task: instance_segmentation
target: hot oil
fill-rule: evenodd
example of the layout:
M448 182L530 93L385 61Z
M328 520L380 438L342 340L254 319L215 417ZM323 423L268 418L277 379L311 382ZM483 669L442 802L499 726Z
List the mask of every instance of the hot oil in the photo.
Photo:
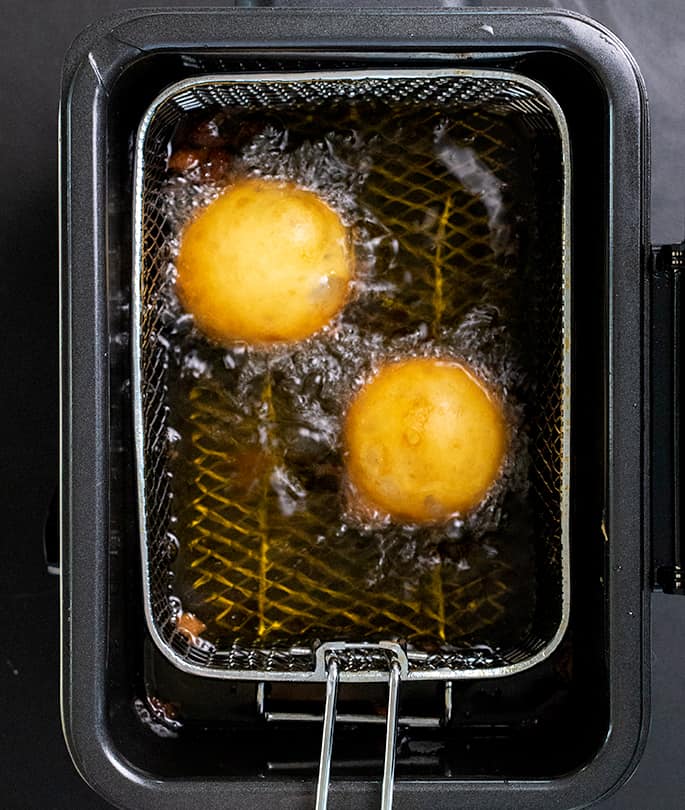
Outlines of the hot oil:
M535 524L529 496L529 404L536 371L527 364L526 344L531 338L527 258L535 212L525 137L503 118L474 110L450 117L438 108L346 102L321 109L276 111L267 119L252 118L247 137L229 145L222 175L202 176L202 167L168 179L164 205L170 226L170 275L184 225L236 178L255 175L292 181L317 193L338 212L353 235L357 269L352 297L340 315L323 330L300 344L257 347L241 344L218 346L201 335L171 292L164 331L172 367L168 396L175 538L174 588L179 608L196 615L206 627L202 637L222 648L237 643L260 646L304 644L322 640L402 640L425 652L516 642L526 634L535 606ZM436 525L403 525L359 509L345 476L342 429L347 403L384 362L420 355L465 362L501 396L511 441L500 477L477 510ZM231 132L231 113L218 113L223 129Z

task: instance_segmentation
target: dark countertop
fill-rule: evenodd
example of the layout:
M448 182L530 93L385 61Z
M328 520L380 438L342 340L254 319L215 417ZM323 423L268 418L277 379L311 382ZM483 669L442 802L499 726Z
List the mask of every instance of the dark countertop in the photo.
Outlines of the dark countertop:
M0 614L3 620L3 650L0 656L0 804L9 810L40 807L58 810L108 807L77 776L62 741L59 716L58 580L46 573L42 555L42 528L49 499L57 480L58 446L57 158L56 129L61 59L72 37L93 19L121 8L151 5L145 2L106 0L48 0L30 6L17 0L2 1L0 167L0 190L4 204L0 232L2 324L2 450L0 468L4 521L0 557ZM685 108L681 86L685 75L685 3L681 0L656 0L652 4L631 0L570 0L562 4L537 2L530 5L558 5L591 14L617 32L632 50L645 73L651 104L653 155L653 240L671 242L683 238L685 215ZM646 750L633 778L614 796L594 806L602 810L681 810L685 794L685 599L654 594L652 640L652 724ZM202 1L203 6L227 6L227 2ZM480 5L474 2L447 3L442 5ZM499 0L498 6L523 5ZM193 6L177 0L169 6ZM429 5L417 2L394 5Z

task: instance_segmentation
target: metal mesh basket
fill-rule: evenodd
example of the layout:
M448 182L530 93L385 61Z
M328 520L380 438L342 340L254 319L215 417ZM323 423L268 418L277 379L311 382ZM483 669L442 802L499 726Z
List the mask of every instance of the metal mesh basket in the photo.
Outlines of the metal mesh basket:
M181 669L215 677L278 680L325 680L332 648L342 676L384 681L388 676L388 649L407 680L502 676L530 666L553 650L565 630L569 607L568 556L568 490L570 314L568 304L568 139L559 105L535 82L502 72L452 71L372 74L209 76L175 85L156 100L141 125L136 148L136 263L134 275L134 384L139 503L146 611L150 632L162 651ZM525 521L504 518L493 544L501 543L494 558L482 553L483 541L472 545L475 562L466 573L456 560L442 557L426 583L410 588L404 562L390 567L382 587L372 592L343 565L347 548L318 542L327 532L327 521L280 526L280 533L251 525L227 485L234 470L226 450L242 428L231 376L179 381L168 333L174 305L170 242L176 235L165 198L167 148L174 129L190 112L227 108L250 112L277 112L305 133L311 119L325 119L329 128L345 130L353 119L372 152L372 166L360 193L382 226L395 235L403 261L416 280L411 294L390 302L378 298L356 309L368 328L393 322L399 332L428 321L436 331L469 317L460 305L465 289L473 300L486 285L495 312L507 309L494 280L506 265L506 283L529 297L520 318L517 351L526 357L527 383L520 395L529 474L518 486L525 495ZM509 194L509 212L515 208L520 184L528 184L514 255L492 244L494 224L481 190L456 182L449 166L435 160L435 134L437 130L469 148ZM180 420L190 428L179 453L168 437ZM207 635L181 619L186 612L201 613ZM358 553L358 572L374 557L372 540ZM442 549L435 529L418 541ZM272 396L267 376L259 397ZM174 535L181 534L181 567ZM436 273L440 275L440 302L436 301Z

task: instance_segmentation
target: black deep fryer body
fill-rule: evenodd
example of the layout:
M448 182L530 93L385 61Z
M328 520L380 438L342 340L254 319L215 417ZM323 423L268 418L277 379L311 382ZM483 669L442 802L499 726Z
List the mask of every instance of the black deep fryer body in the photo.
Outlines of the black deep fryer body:
M200 61L204 71L452 66L502 67L532 77L552 91L568 118L572 152L573 337L571 548L572 549L572 619L564 654L572 661L573 673L563 695L548 686L565 662L559 657L522 685L496 684L498 691L464 688L459 696L465 709L448 731L447 762L425 773L411 764L399 769L395 806L513 808L581 807L618 786L638 760L647 722L646 652L649 586L649 359L646 350L649 296L646 294L645 257L648 254L646 105L642 80L627 50L601 26L564 12L233 10L123 13L88 30L72 46L65 68L62 107L62 409L63 720L68 746L80 773L100 792L119 806L186 808L200 802L207 808L234 807L307 807L311 801L312 777L274 768L270 773L263 763L294 749L300 762L311 756L318 731L294 732L292 727L267 729L254 720L254 686L209 682L202 696L194 697L193 684L165 668L145 640L133 495L129 370L126 334L131 273L131 140L142 112L166 85L197 73ZM154 737L131 708L150 682L193 703L196 720L185 741ZM361 809L377 802L374 770L336 771L330 804ZM520 712L511 734L492 733L501 717ZM480 711L491 718L478 733L465 715ZM340 733L341 756L358 743ZM549 687L549 706L533 696ZM216 706L223 702L226 714L216 723Z

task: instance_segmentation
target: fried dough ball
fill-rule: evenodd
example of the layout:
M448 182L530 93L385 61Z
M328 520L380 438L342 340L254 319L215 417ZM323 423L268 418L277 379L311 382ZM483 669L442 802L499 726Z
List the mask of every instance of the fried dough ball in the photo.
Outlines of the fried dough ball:
M228 188L202 211L183 231L177 265L177 289L182 305L192 314L199 329L218 342L244 341L257 344L299 341L315 333L331 321L346 303L354 270L349 234L338 214L314 193L287 182L255 178L241 180Z
M507 446L507 432L501 403L467 365L450 360L415 358L386 364L357 394L346 415L344 438L348 478L361 505L398 521L433 523L467 513L479 504L500 474Z

